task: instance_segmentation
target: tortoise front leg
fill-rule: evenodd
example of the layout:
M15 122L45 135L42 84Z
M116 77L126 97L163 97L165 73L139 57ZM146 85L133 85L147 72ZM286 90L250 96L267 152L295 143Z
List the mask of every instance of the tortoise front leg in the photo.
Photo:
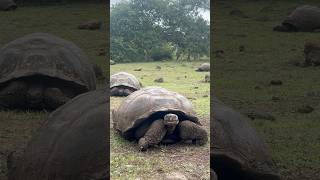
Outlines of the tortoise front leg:
M64 104L71 99L63 93L59 88L47 88L44 92L44 102L47 108L53 110Z
M177 126L178 134L181 139L186 141L187 140L192 140L192 142L196 144L203 145L207 143L208 139L208 135L205 129L201 126L193 122L188 120L183 120L185 121L181 121Z
M123 89L123 96L127 96L129 95L134 91L132 91L129 89Z
M167 130L164 123L162 119L158 119L153 122L152 123L147 131L144 136L140 138L138 143L139 145L140 150L146 150L148 147L159 144L165 135L167 131Z

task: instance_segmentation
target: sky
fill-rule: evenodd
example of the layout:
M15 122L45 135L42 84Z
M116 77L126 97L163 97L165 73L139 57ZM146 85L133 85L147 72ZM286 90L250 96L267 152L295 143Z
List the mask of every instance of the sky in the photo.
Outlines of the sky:
M202 11L201 13L200 11L201 16L206 20L209 22L210 22L210 11ZM125 0L111 0L110 3L110 5L113 5L119 2L120 2Z

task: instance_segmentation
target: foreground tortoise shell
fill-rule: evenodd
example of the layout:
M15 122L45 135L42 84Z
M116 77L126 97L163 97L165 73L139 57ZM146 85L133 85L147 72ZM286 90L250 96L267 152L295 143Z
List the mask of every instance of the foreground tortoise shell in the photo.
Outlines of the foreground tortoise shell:
M254 129L247 123L248 119L222 103L214 96L213 96L212 106L213 120L210 124L211 128L211 136L210 155L211 167L216 173L218 177L218 180L231 180L235 179L244 180L279 180L280 178L277 172L274 164L267 150L267 147L263 139L261 139Z
M113 91L117 91L121 89L126 89L130 90L130 93L127 93L125 96L130 94L135 91L140 89L141 87L139 80L133 75L129 73L123 72L119 72L115 74L113 74L110 78L110 82L111 96L121 94L116 92L114 94ZM113 89L115 90L112 90Z
M296 31L311 32L316 30L320 30L320 8L319 8L315 6L305 5L297 7L288 17L287 15L286 19L282 22L282 26L276 26L273 30L280 31Z
M11 80L24 77L28 77L38 75L55 78L59 79L72 84L78 88L84 91L94 90L96 87L96 82L95 75L93 68L84 52L73 43L53 35L45 33L33 33L17 39L3 46L0 50L0 85Z
M201 66L195 71L198 71L203 72L201 71L206 72L210 71L210 64L208 63L205 63L201 64Z
M172 112L180 116L179 119L187 119L197 124L201 124L194 111L191 102L183 96L177 93L169 91L163 88L157 87L147 87L133 93L124 100L121 104L116 111L113 111L113 119L114 123L113 127L120 132L123 137L127 139L133 139L134 130L146 121L150 120L152 115L156 115L156 113L168 112Z
M17 7L16 3L12 0L0 0L0 10L6 11L11 10L15 10Z
M20 158L12 161L13 165L8 165L9 169L9 180L50 180L54 179L83 180L91 179L93 180L108 179L109 175L108 169L109 165L109 161L107 158L109 144L107 137L107 117L110 115L107 113L108 105L108 96L107 89L103 90L92 91L78 96L73 99L50 114L46 122L32 139Z

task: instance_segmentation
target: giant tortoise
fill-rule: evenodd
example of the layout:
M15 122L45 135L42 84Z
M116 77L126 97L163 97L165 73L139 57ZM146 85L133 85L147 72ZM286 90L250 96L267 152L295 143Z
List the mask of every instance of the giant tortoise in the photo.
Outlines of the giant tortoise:
M195 70L201 72L206 72L210 71L210 63L203 63L203 65L202 63L200 67Z
M186 141L191 141L195 144L204 145L208 139L206 130L202 126L198 118L193 110L191 102L183 96L175 92L172 92L160 87L147 87L134 92L125 99L118 108L117 110L113 110L113 117L114 127L125 139L134 140L138 140L140 150L146 150L148 147L159 144L160 142L167 143L174 143L181 140Z
M261 139L254 129L247 123L248 119L239 113L223 104L213 94L212 99L211 107L213 115L213 118L210 124L211 129L210 160L211 167L216 174L219 180L279 180L280 178L277 172L274 164L267 150L266 144L263 139Z
M100 180L109 178L109 158L108 160L109 146L107 120L109 116L107 109L109 108L107 89L88 92L80 95L74 98L50 114L47 120L29 143L25 150L20 156L14 155L8 160L9 174L9 180L87 180Z
M96 86L96 80L93 68L87 57L82 50L73 43L50 34L42 33L34 33L17 39L3 46L0 50L0 109L55 109L77 95L91 90L95 90Z
M320 8L314 6L306 5L305 5L297 7L289 16L287 16L281 25L274 27L275 32L276 31L281 31L288 32L297 31L310 32L320 30Z
M4 11L15 10L17 8L17 4L12 0L0 0L0 10Z
M134 75L124 72L119 72L115 74L113 74L110 78L110 95L113 96L127 96L133 92L140 89L141 87L141 85L139 81Z

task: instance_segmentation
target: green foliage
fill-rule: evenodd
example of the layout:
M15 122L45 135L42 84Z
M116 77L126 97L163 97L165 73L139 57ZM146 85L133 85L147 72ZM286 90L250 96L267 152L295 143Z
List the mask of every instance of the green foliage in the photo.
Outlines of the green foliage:
M165 60L172 59L173 49L174 51L173 47L168 44L166 44L160 47L156 47L152 48L151 53L151 57L154 61Z
M148 61L166 59L172 59L174 53L178 60L183 54L187 54L189 61L191 56L198 60L200 56L209 55L209 23L202 18L198 10L209 8L209 0L203 0L192 1L184 0L179 1L175 0L151 0L147 1L141 0L132 0L130 1L124 1L116 5L111 8L110 26L111 42L111 58L117 62L140 61ZM172 47L167 49L169 43Z

